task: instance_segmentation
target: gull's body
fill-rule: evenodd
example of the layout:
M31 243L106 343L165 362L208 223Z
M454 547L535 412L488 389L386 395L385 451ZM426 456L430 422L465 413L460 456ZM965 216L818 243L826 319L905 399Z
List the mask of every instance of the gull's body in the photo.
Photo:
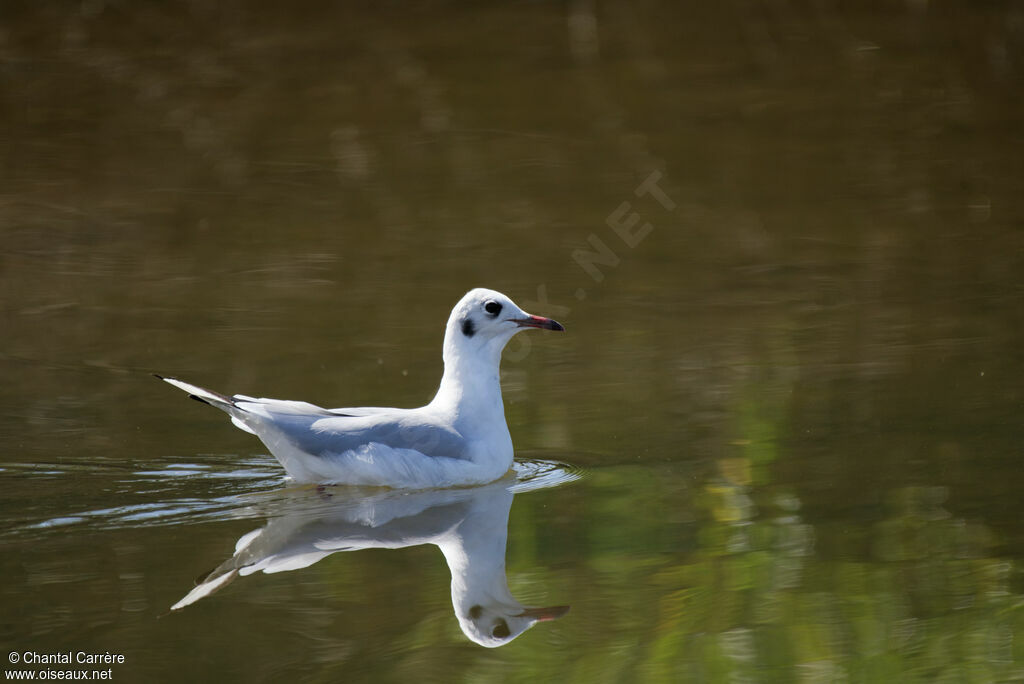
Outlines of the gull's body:
M512 442L505 420L499 376L501 352L512 336L528 327L563 330L556 321L527 314L502 293L478 288L467 293L454 308L447 323L443 347L444 373L435 398L424 407L409 409L373 407L326 409L308 403L237 395L225 396L173 378L161 378L185 391L195 398L227 412L236 426L259 437L296 482L336 483L415 488L442 487L485 483L498 479L510 469L513 456Z

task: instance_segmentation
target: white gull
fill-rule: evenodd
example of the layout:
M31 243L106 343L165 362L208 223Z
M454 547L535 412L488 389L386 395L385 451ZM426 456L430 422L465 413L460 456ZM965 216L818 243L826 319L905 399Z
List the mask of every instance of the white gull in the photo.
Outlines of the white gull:
M506 296L493 290L478 288L467 293L453 309L448 320L443 345L444 372L438 391L430 404L414 409L371 407L327 409L305 402L220 394L174 378L156 376L189 393L191 397L227 412L236 426L259 437L295 482L306 483L373 485L401 488L446 487L487 483L506 475L513 462L513 446L505 419L499 376L500 356L509 339L527 327L562 331L564 326L553 320L526 313Z

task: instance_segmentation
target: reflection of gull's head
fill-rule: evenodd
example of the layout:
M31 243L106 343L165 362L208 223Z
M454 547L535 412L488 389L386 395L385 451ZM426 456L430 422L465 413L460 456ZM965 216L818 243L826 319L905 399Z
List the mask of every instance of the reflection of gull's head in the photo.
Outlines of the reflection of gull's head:
M272 573L303 569L334 553L369 548L400 548L425 544L437 544L445 557L452 575L451 590L453 608L463 632L474 642L489 648L506 644L538 622L560 618L569 607L526 608L509 593L505 570L505 555L509 512L514 496L507 483L500 482L471 489L421 491L414 493L390 491L368 495L345 487L325 493L323 500L311 489L288 503L288 511L272 517L267 525L238 539L233 557L202 578L194 589L171 608L179 610L217 591L235 578L257 572Z
M500 602L493 602L488 605L474 604L464 613L457 612L461 629L468 638L480 645L491 648L507 644L538 622L548 621L560 618L568 612L569 606L560 606L540 608L527 608L513 600L511 604Z
M447 560L452 577L452 603L462 631L472 641L486 647L495 647L507 644L538 622L559 618L568 611L568 607L526 608L512 596L507 583L505 564L508 518L513 495L506 487L489 492L487 496L474 497L470 510L459 525L435 541Z

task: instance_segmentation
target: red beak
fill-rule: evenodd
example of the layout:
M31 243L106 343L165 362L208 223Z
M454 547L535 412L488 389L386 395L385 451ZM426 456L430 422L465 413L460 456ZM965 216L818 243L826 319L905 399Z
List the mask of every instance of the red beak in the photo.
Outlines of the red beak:
M532 608L527 608L516 617L527 617L535 620L539 622L551 621L563 617L569 610L570 606L552 606L554 607Z
M529 327L541 329L545 329L555 331L564 331L565 329L562 325L553 319L530 315L526 318L520 319L509 319L521 327Z

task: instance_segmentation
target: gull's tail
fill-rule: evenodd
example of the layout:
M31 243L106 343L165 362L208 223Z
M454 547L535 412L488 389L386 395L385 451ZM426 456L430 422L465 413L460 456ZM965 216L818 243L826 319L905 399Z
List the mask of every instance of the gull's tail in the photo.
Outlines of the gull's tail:
M166 382L188 393L190 398L220 409L229 414L233 423L239 428L252 434L257 433L239 417L247 413L245 409L239 406L236 398L208 390L175 378L162 376L158 374L152 374L157 378Z
M154 373L153 376L189 393L190 398L191 398L227 411L229 407L236 407L234 398L208 390L174 378L159 375Z

